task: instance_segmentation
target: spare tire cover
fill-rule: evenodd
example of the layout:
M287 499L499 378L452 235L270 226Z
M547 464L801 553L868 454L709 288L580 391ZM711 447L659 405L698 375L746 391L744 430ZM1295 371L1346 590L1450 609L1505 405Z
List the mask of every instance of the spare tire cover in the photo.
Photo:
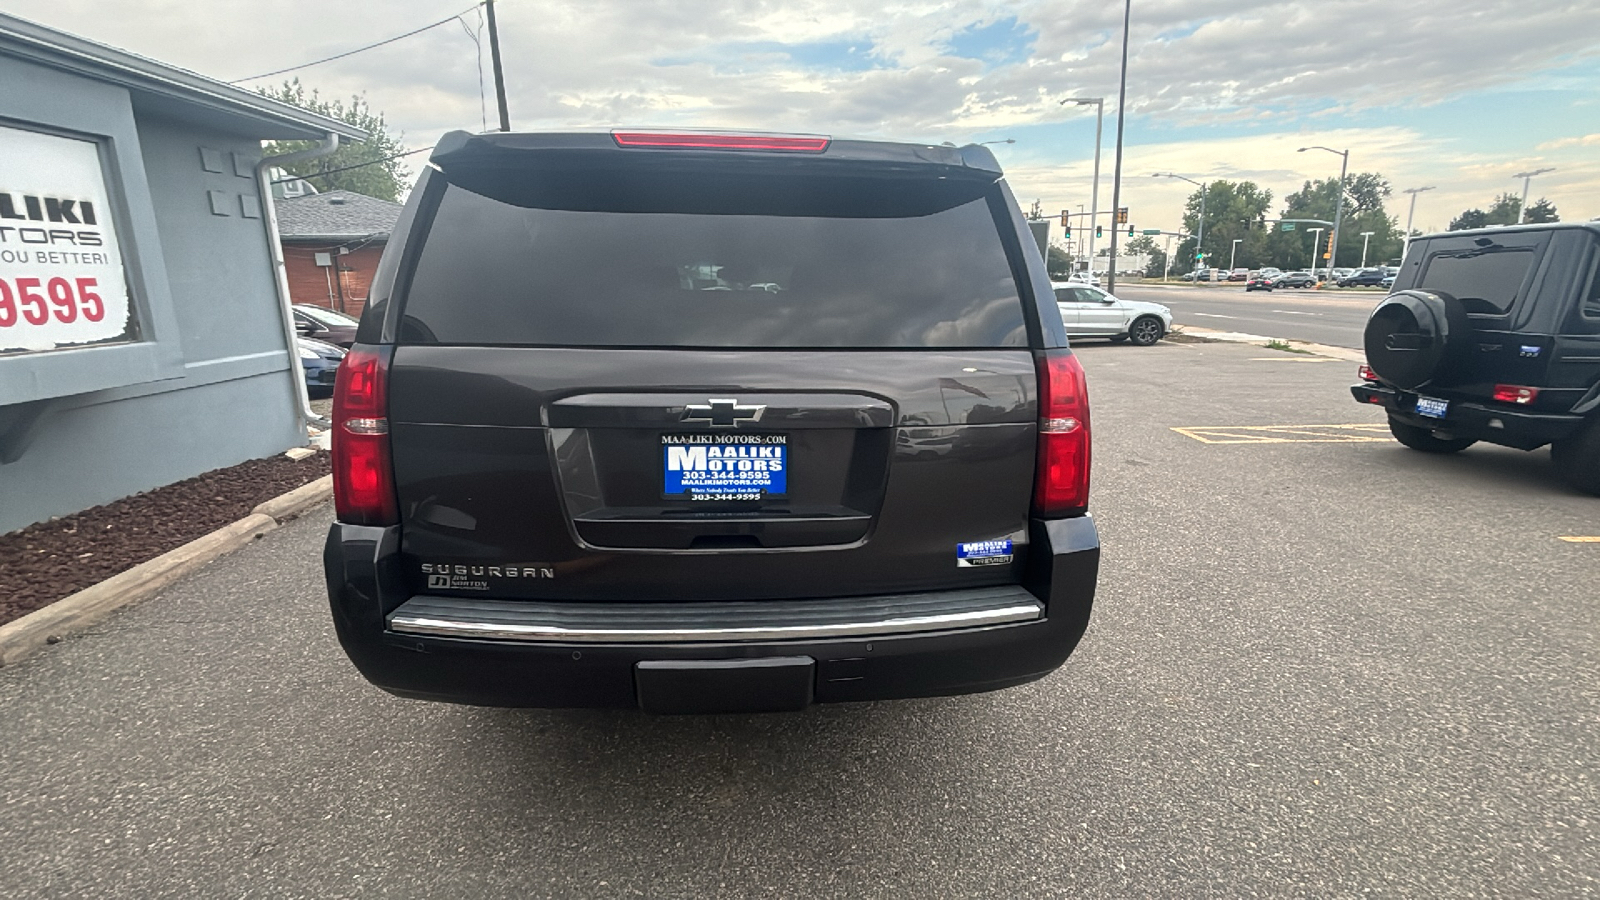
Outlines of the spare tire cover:
M1412 390L1431 384L1447 383L1456 368L1455 363L1469 344L1470 322L1460 301L1443 291L1407 290L1390 295L1374 309L1365 328L1364 345L1367 363L1383 381L1403 389Z

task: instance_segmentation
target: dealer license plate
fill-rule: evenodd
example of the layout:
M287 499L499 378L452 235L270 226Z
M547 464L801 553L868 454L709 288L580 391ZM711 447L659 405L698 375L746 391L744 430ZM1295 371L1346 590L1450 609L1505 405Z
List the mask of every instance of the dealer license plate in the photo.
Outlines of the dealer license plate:
M787 494L787 435L663 434L663 496L670 499L684 499L697 501L780 499Z
M1420 415L1440 419L1445 418L1448 410L1448 401L1425 397L1419 397L1416 402L1415 411Z

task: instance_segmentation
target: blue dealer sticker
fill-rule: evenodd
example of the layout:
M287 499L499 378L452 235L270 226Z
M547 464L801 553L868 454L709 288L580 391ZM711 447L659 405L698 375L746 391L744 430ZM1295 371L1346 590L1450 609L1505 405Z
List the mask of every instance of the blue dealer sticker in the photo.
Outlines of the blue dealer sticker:
M664 434L662 438L663 449L664 497L676 499L703 500L757 500L781 497L787 494L787 443L785 435L675 434Z
M1007 564L1013 560L1013 542L1008 539L961 543L957 545L957 567L975 567Z

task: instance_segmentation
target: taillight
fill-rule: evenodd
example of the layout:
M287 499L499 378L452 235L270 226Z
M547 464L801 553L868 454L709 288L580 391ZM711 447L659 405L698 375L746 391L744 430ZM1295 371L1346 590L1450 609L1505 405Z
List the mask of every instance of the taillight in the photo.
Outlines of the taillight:
M736 150L818 153L825 152L831 141L831 137L818 135L784 135L753 133L703 133L621 132L613 131L612 136L619 147L657 149Z
M1500 384L1496 384L1493 396L1495 401L1525 405L1534 401L1538 395L1540 389L1533 387Z
M394 487L387 414L387 383L389 348L371 349L357 346L349 351L338 368L333 402L332 460L336 514L340 522L363 525L389 525L398 522L398 507Z
M1091 445L1088 396L1085 374L1077 358L1068 351L1053 351L1039 363L1040 407L1039 444L1034 501L1034 513L1045 518L1082 514L1087 508L1090 480Z
M1375 372L1370 366L1363 364L1358 367L1358 377L1365 381L1378 383L1379 379Z

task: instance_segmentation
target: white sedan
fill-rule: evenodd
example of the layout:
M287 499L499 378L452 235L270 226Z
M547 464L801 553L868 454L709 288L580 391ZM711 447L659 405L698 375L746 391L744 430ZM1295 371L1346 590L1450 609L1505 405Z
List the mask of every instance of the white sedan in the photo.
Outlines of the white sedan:
M1172 316L1169 308L1160 304L1120 299L1098 288L1078 283L1053 282L1052 285L1067 334L1071 337L1107 337L1114 341L1130 340L1139 347L1156 344L1171 328Z

